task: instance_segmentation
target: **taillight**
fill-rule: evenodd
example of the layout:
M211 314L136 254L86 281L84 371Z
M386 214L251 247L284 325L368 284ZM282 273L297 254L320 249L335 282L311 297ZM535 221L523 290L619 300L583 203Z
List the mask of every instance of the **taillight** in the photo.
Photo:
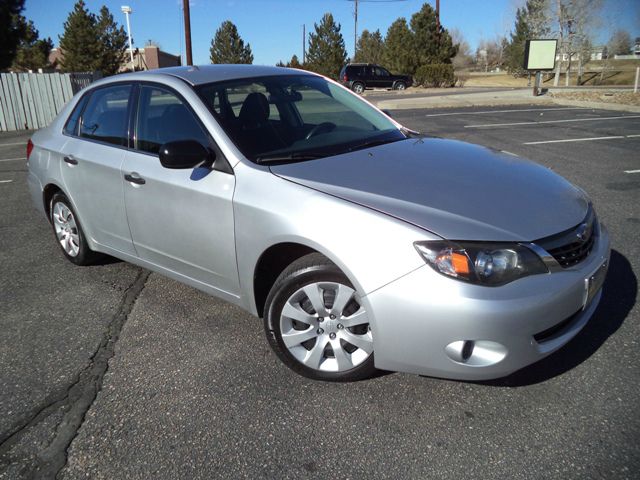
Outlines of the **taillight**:
M33 143L30 138L27 143L26 152L26 158L28 162L30 156L32 152L34 147Z
M347 75L345 74L343 77L343 81L346 82L350 81L349 80Z

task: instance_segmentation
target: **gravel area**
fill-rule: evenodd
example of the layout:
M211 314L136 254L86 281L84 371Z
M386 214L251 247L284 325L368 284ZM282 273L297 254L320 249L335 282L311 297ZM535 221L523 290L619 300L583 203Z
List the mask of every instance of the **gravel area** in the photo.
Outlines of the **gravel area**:
M548 94L552 97L560 99L582 101L593 102L612 103L626 105L640 106L640 93L626 92L602 91L585 91L583 92L575 91L569 92L551 92Z

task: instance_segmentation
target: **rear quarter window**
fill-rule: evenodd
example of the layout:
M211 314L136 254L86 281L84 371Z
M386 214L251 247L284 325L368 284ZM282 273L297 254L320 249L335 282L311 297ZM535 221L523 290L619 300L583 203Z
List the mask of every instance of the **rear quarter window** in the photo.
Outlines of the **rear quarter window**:
M64 128L64 133L69 135L78 136L78 128L82 112L91 94L86 94L80 99L73 110L71 114L68 118Z

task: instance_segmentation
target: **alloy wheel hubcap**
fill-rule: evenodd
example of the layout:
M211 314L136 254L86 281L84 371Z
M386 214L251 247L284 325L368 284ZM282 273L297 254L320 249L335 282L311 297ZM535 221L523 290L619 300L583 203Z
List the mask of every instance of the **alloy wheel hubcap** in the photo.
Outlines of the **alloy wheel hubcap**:
M79 241L79 236L77 226L72 212L66 205L61 202L57 202L54 206L52 215L56 236L60 244L64 250L69 256L74 257L78 255L80 246Z
M354 290L346 285L334 282L320 282L307 285L298 290L287 299L280 317L280 329L283 341L289 352L302 364L315 370L331 372L341 372L349 370L364 362L373 352L373 343L367 313L358 301Z

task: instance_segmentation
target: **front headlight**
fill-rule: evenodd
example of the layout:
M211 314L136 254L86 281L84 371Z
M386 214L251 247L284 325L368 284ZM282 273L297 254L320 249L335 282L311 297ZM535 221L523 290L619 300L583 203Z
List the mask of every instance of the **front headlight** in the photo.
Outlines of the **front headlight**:
M428 264L439 273L461 280L477 284L489 286L496 286L503 285L522 277L537 274L548 273L548 269L538 255L524 245L516 244L504 244L477 242L422 241L414 243L415 248Z

